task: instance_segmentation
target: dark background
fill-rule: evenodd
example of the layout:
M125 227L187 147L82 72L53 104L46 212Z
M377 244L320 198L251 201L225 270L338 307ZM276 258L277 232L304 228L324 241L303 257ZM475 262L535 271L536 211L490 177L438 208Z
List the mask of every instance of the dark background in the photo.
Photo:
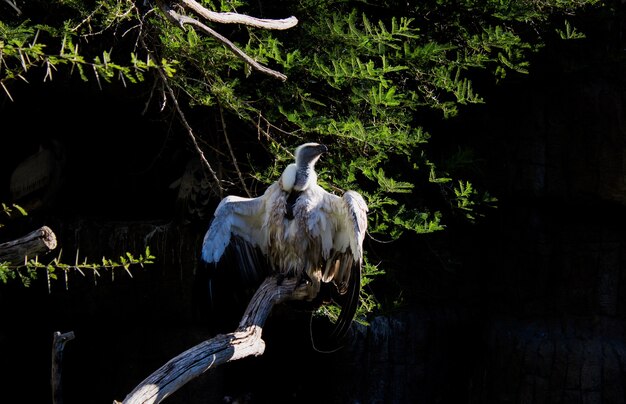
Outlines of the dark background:
M499 200L498 206L477 224L450 222L445 232L422 236L410 235L390 245L366 239L369 257L382 261L389 273L371 286L379 296L401 297L403 304L372 319L368 327L356 324L348 344L340 351L322 354L311 347L307 314L278 307L265 328L266 354L216 368L183 388L167 401L175 403L221 402L226 397L245 397L253 402L534 403L626 403L625 289L626 285L626 89L622 22L601 23L582 21L588 39L550 44L537 55L528 76L513 76L485 90L486 104L465 108L458 118L436 124L432 146L445 152L451 143L474 149L484 186ZM52 332L74 331L77 338L66 345L63 372L66 403L109 403L123 398L141 380L178 353L237 323L244 303L235 301L209 312L196 276L203 270L197 258L209 216L188 218L178 189L169 186L182 176L192 157L185 136L169 127L170 118L150 110L142 116L147 89L111 84L101 90L92 83L54 81L18 86L13 92L15 103L4 97L0 104L1 129L0 200L10 202L9 177L18 164L56 139L63 148L59 158L60 180L50 187L46 206L25 218L12 220L0 233L1 242L18 237L46 223L56 232L64 258L71 262L78 247L81 257L99 260L99 254L115 257L125 251L142 252L147 243L157 257L156 264L127 273L74 274L53 283L50 294L43 278L27 289L15 282L0 286L1 401L44 403L50 400L49 378ZM205 213L215 208L206 201Z

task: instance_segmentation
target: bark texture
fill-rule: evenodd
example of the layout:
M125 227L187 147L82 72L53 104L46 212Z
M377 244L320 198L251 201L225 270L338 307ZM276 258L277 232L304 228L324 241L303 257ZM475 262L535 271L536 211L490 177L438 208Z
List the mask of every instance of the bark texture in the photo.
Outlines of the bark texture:
M24 262L25 257L31 258L48 252L56 248L57 242L54 232L48 226L44 226L20 238L9 242L0 244L0 262L9 262L13 264L19 264Z
M257 356L262 355L265 349L265 344L261 338L263 326L274 305L290 299L301 299L307 296L307 285L298 286L298 279L287 279L280 282L274 277L269 277L261 285L253 297L236 331L226 334L220 334L191 348L172 359L139 384L124 400L123 404L138 404L159 403L188 382L199 376L208 370L227 362L233 361L250 356Z

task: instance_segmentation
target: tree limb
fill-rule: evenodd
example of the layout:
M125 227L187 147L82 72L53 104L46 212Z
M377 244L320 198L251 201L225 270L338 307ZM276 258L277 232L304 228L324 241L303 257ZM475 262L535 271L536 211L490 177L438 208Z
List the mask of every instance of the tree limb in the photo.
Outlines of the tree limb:
M194 0L180 0L181 4L185 7L190 9L209 21L227 24L236 23L259 28L274 30L285 30L294 27L298 22L297 18L293 16L283 19L261 19L231 12L221 13L215 12L207 9Z
M24 262L25 257L32 257L49 252L57 247L57 241L54 233L48 226L43 226L21 238L0 244L0 262L9 262L16 265Z
M171 22L182 27L186 24L191 25L199 29L205 33L212 36L221 42L237 56L243 60L253 68L263 73L279 79L284 82L288 76L262 65L249 56L228 39L201 22L195 19L178 13L165 4L163 1L156 1L161 10ZM249 19L253 18L232 13L215 13L205 9L197 3L187 0L183 0L183 4L190 3L189 7L193 7L203 9L203 13L211 13L210 18L215 19L214 14L220 15L229 14L227 19L228 23L247 21L243 24L251 25ZM271 20L264 20L252 19L259 21L273 21ZM298 19L292 17L295 21L294 26ZM235 19L236 14L241 19ZM272 28L275 29L285 29L290 27L284 28ZM195 3L197 7L192 4Z
M191 380L199 376L208 370L224 363L240 359L251 355L258 356L263 354L266 345L261 338L263 326L274 305L289 300L300 300L309 296L307 283L300 283L296 278L284 279L279 285L277 277L268 277L261 285L252 298L244 314L236 331L228 334L220 334L191 348L172 359L139 384L124 400L122 404L146 404L159 403Z
M223 109L220 102L219 107L220 118L222 129L226 143L230 153L231 159L240 181L243 188L248 197L252 198L252 195L248 189L244 180L243 175L240 170L238 165L237 160L230 142L228 134L226 127L226 122L224 118Z
M22 12L21 11L16 5L14 0L3 0L10 6L15 10L18 16L21 15Z

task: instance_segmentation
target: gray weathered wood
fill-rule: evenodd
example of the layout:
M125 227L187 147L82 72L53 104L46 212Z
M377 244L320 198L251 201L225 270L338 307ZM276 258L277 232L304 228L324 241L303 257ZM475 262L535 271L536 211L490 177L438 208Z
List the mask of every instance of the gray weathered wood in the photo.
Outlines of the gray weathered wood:
M189 8L207 20L213 22L225 24L241 24L263 29L276 30L285 30L294 27L298 22L297 18L293 16L283 19L261 19L237 13L227 12L214 12L204 7L199 3L194 0L181 0L181 4L185 7Z
M258 71L284 81L288 78L286 75L262 65L236 46L235 44L202 22L189 16L180 14L162 0L157 0L157 4L168 20L177 26L191 25L218 40L237 56L246 62L249 66ZM214 13L192 0L185 0L180 3L184 8L190 8L197 13L206 19L223 23L241 23L247 25L261 27L267 29L287 29L296 25L299 21L294 17L290 17L286 19L276 20L258 19L241 15L234 13Z
M48 226L44 226L21 238L0 244L0 262L9 262L13 264L19 264L24 262L25 257L34 257L48 252L57 247L57 241L54 233Z
M263 326L274 305L289 300L303 299L308 296L307 289L309 284L305 283L298 284L298 279L284 279L279 283L276 277L269 277L261 285L252 298L244 314L236 331L226 334L220 334L191 348L172 359L139 384L124 400L122 404L151 404L160 402L191 380L199 376L208 370L216 367L221 364L250 356L258 356L264 354L265 344L261 338Z

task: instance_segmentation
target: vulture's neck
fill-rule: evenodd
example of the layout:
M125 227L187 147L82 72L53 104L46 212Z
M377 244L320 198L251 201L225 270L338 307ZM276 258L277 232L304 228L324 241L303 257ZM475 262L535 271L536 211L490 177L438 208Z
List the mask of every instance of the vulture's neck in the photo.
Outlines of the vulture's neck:
M297 201L301 194L313 184L315 184L317 177L312 165L305 167L297 167L294 184L287 197L286 204L286 211L285 216L288 220L292 220L294 217L294 208Z
M314 170L314 161L306 165L302 164L290 164L283 173L281 179L281 187L284 191L289 193L293 191L300 193L317 183L317 175Z
M298 192L306 190L317 182L317 176L314 170L314 164L310 164L308 165L299 165L297 166L295 182L293 188L293 190Z
M317 182L317 176L314 169L315 160L304 164L298 161L297 162L288 166L283 173L281 179L281 188L288 194L287 196L285 210L285 218L291 221L294 217L294 208L297 200L302 193Z

